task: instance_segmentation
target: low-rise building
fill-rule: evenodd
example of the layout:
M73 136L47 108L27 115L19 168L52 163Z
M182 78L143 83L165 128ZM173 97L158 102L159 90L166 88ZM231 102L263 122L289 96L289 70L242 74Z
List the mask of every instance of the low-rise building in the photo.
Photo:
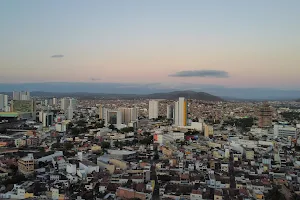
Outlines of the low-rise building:
M28 154L27 156L22 158L18 160L18 168L19 172L25 175L29 175L34 173L34 167L35 161L33 155L34 154Z

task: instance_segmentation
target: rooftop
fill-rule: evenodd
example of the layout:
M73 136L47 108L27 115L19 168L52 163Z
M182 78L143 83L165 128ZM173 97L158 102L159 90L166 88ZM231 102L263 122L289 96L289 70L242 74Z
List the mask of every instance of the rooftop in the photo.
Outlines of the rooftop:
M21 160L26 161L33 161L34 159L33 155L31 154L32 155L28 155L22 158L21 159Z
M87 166L89 165L90 166L98 166L96 164L88 160L85 159L81 161L81 163Z
M127 155L134 154L137 152L135 151L121 150L110 150L112 149L108 150L109 155L110 154L121 155Z
M0 117L17 117L20 115L16 112L0 112Z

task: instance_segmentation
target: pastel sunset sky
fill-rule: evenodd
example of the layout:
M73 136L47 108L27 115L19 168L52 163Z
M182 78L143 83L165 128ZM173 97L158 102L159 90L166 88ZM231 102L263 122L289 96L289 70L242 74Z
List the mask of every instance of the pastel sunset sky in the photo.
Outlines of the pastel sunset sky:
M217 0L204 1L200 0L70 0L51 0L47 1L35 0L3 0L0 7L0 83L27 82L103 82L134 83L155 83L159 82L168 84L177 83L209 84L222 85L228 87L257 87L298 88L300 84L300 0L251 0L246 1L236 0L221 1Z

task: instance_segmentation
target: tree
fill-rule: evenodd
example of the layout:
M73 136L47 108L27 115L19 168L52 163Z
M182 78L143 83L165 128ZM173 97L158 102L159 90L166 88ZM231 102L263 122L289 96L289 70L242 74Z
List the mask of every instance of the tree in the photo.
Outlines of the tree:
M122 133L127 133L135 131L134 130L134 128L132 127L127 127L120 129L121 134Z
M193 119L192 122L199 122L199 121L198 117L197 117Z
M75 125L71 122L67 124L67 128L70 129Z
M265 197L266 200L286 200L285 196L280 192L278 186L273 186L272 191L271 189Z
M132 144L135 145L139 142L138 141L135 137L132 141Z
M281 114L281 115L284 119L288 121L299 120L300 118L300 114L297 112L284 112L282 113Z
M80 129L78 128L72 128L71 131L71 135L74 136L78 136L80 133Z
M155 150L153 160L158 160L159 159L159 155L157 150Z
M224 120L224 125L226 125L227 124L232 126L235 125L235 126L240 128L244 131L248 131L250 126L251 127L252 127L254 123L254 118L249 117L249 118L232 119L225 121Z
M8 179L2 182L3 185L7 185L19 183L27 180L25 176L20 174L17 174L10 179Z
M132 186L133 182L130 178L124 186L127 188L130 188Z
M153 137L151 136L149 136L143 139L139 142L140 144L149 145L153 143Z
M39 169L40 168L42 168L46 166L46 163L42 161L38 162Z
M300 196L296 194L293 194L292 198L290 199L293 200L300 200Z
M120 141L118 141L118 140L114 142L115 147L120 148L122 148L124 145L124 143Z
M75 123L79 126L84 127L86 125L86 121L82 119L79 120Z
M15 176L16 172L17 174L18 168L17 166L12 164L13 165L9 165L9 169L13 170L12 171L12 175L13 173Z
M103 141L101 144L101 148L103 149L107 149L110 148L110 143L108 142Z
M150 132L143 132L143 135L148 136L152 135L151 134Z
M110 124L108 128L114 130L115 130L115 126L112 124Z
M58 143L53 143L51 146L52 149L56 149L61 148L61 145Z
M38 150L41 152L45 152L45 148L43 147L38 147Z
M96 128L103 128L104 126L104 122L102 120L101 122L97 122L95 125Z
M64 147L66 150L70 150L74 147L73 143L69 142L65 142L67 143L64 143Z
M44 185L37 181L35 181L33 189L33 192L35 196L39 196L43 191L46 191L46 187L45 189Z

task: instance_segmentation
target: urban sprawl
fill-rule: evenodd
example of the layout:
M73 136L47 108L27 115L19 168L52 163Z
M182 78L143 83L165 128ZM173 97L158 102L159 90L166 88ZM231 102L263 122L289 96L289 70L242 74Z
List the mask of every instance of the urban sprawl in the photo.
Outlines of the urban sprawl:
M115 99L111 100L64 97L65 98L31 96L29 92L15 92L10 95L0 93L0 199L46 199L61 200L65 199L84 200L102 199L113 200L165 200L169 199L198 200L241 200L300 199L300 142L298 137L300 126L300 103L277 101L260 102L222 101L204 101L180 97L174 100L158 99L137 99L129 100Z

